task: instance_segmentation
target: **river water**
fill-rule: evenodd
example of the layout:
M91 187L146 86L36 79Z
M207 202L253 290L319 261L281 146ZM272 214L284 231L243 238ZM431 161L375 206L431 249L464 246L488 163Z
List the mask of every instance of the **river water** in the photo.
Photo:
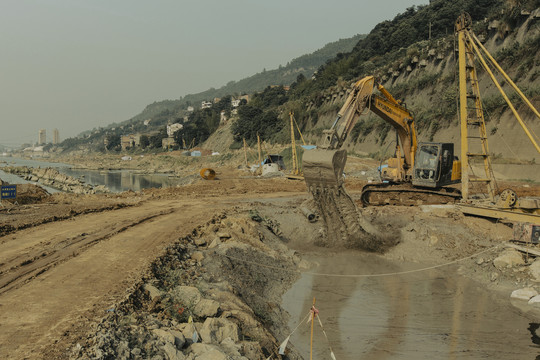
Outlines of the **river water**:
M315 299L321 322L329 340L325 338L319 323L315 321L314 334L313 359L331 359L329 345L338 359L536 359L540 354L540 340L534 330L540 326L533 315L524 314L510 304L509 295L504 296L483 289L473 282L457 274L456 265L436 270L429 270L399 275L403 271L420 268L419 264L399 265L369 254L349 251L345 253L303 256L308 260L319 265L308 271L321 274L372 275L355 277L340 277L305 273L283 297L283 306L291 315L289 326L291 331L299 326L289 342L308 360L310 349L310 325L304 321ZM394 274L385 276L372 276L374 274Z
M111 192L121 192L129 190L138 191L147 188L163 188L175 186L181 184L182 180L174 177L170 177L166 174L143 174L135 172L131 170L99 170L73 169L70 164L55 163L9 157L0 157L0 161L6 162L0 164L0 179L15 184L28 182L16 176L1 171L1 166L10 166L51 167L56 169L62 173L77 178L91 185L105 185ZM57 192L57 190L45 187L50 192Z

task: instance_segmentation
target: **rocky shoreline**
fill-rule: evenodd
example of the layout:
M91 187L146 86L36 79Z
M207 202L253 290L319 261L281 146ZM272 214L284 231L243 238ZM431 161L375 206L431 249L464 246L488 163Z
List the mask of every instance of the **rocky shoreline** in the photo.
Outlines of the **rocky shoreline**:
M16 175L28 181L40 183L40 184L54 188L64 192L79 194L92 194L107 193L111 191L104 185L94 186L75 178L61 173L57 170L51 167L41 168L35 168L24 166L21 167L7 166L1 168L4 172Z

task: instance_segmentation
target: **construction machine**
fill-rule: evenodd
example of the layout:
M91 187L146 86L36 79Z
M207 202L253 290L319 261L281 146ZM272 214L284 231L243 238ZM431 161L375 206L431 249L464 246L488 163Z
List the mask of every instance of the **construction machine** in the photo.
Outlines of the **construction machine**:
M461 182L461 164L454 155L454 143L418 143L413 115L401 102L397 100L371 75L356 82L330 129L323 131L324 137L323 143L317 150L305 151L303 161L304 175L308 188L341 187L343 180L343 175L347 154L341 147L364 111L371 111L390 124L396 130L395 153L387 162L388 166L380 169L381 182L369 184L363 188L361 198L364 205L385 205L389 204L406 205L413 205L431 203L450 203L460 198L459 190L445 186ZM374 93L375 86L380 94Z
M463 13L457 20L455 26L458 47L459 83L459 113L461 136L462 181L462 202L458 205L464 213L501 219L524 223L531 223L540 224L540 197L530 198L518 198L516 192L510 189L499 191L493 172L489 149L478 77L475 62L479 62L504 99L533 146L540 154L540 146L536 140L537 136L528 128L495 75L497 72L509 88L513 89L515 93L536 117L540 120L540 113L500 66L472 31L472 20L469 14ZM486 197L484 201L471 198L469 188L472 183L484 184L486 189ZM476 162L483 164L484 173L479 176L473 174L471 163Z

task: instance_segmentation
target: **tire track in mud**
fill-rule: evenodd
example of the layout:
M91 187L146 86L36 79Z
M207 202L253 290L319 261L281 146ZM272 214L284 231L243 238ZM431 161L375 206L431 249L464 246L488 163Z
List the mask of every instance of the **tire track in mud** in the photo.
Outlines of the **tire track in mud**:
M22 286L27 282L37 277L58 264L68 260L77 256L82 252L92 246L113 236L132 228L145 223L157 217L173 213L176 209L168 209L155 213L144 216L132 221L127 221L120 223L116 223L109 227L103 228L92 234L83 233L73 238L68 238L60 241L49 248L43 249L42 244L34 245L31 250L23 255L17 256L6 261L0 265L0 295L15 288Z
M44 216L40 219L36 219L36 221L31 222L19 225L5 224L0 225L0 237L6 236L15 232L49 223L71 219L75 216L97 213L125 208L133 206L129 204L114 204L105 206L83 209L76 209L70 208L70 212L57 211ZM34 204L30 205L23 205L17 210L21 213L26 211L30 208L45 207L50 204ZM10 212L11 209L7 209L6 212Z

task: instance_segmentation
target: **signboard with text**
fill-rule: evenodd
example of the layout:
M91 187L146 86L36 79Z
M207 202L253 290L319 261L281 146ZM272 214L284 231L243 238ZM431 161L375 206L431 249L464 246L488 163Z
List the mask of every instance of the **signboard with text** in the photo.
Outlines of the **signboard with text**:
M16 185L2 185L0 189L0 200L3 199L12 199L16 198L17 193L17 189Z

